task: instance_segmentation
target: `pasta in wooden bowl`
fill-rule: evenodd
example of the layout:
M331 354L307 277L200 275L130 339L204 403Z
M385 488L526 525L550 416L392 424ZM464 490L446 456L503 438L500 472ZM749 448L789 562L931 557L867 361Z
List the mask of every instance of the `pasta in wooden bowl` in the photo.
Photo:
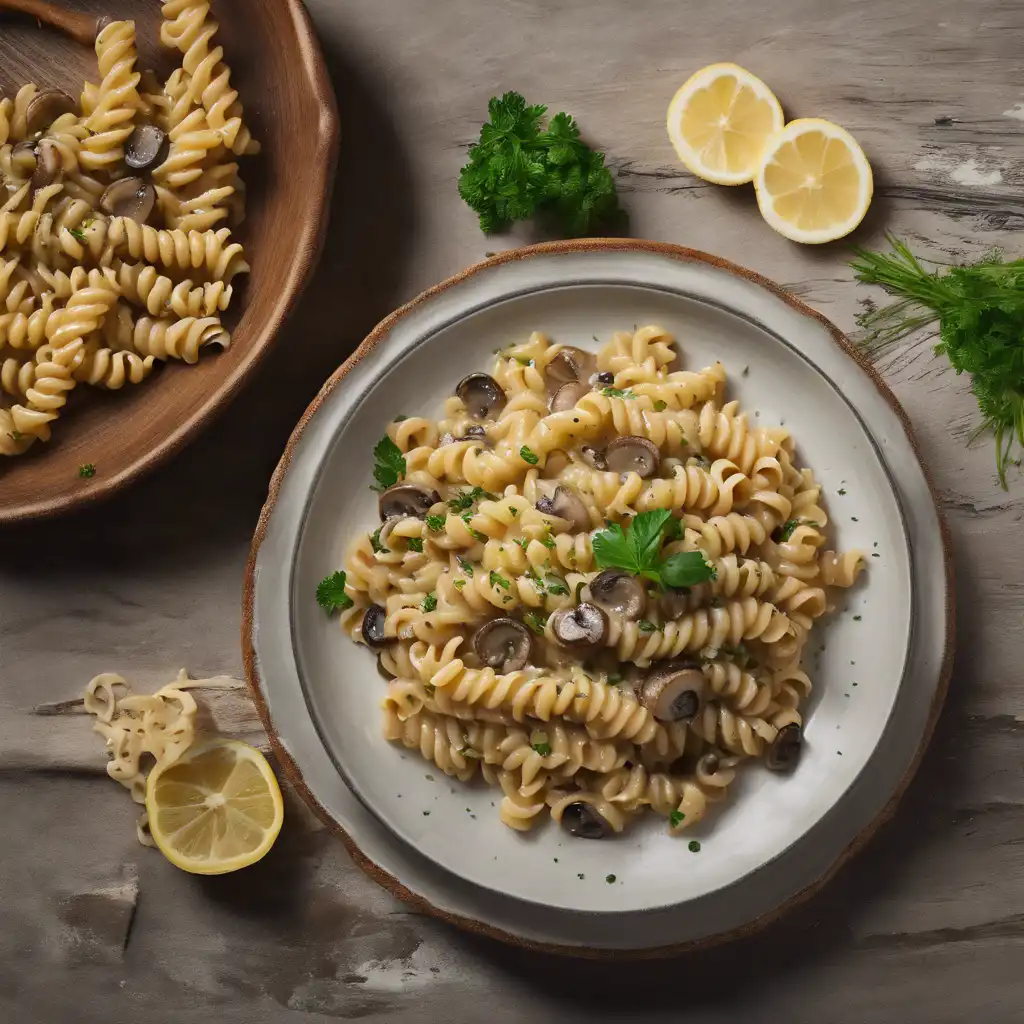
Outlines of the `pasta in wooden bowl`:
M499 355L492 375L475 372L462 380L437 421L417 416L394 421L375 451L381 525L353 541L343 570L324 580L317 598L327 610L338 609L351 638L375 650L389 682L383 701L384 734L463 782L478 775L501 790L500 819L513 829L526 830L548 811L571 835L597 839L620 831L647 808L667 818L672 834L696 824L725 793L744 759L758 759L775 772L793 768L803 745L801 707L812 686L802 655L815 622L829 611L829 588L852 586L865 564L862 553L826 551L828 519L814 473L799 464L794 439L783 426L755 426L724 394L726 374L721 362L696 371L678 369L675 340L658 326L616 332L596 355L553 343L540 333Z
M270 342L312 267L323 230L337 138L333 100L301 3L165 0L158 6L122 2L103 6L91 69L84 49L37 26L6 25L0 55L30 40L26 53L45 52L26 76L13 60L0 75L0 443L0 522L59 510L115 489L180 446L233 392ZM84 69L85 86L72 84L75 69Z

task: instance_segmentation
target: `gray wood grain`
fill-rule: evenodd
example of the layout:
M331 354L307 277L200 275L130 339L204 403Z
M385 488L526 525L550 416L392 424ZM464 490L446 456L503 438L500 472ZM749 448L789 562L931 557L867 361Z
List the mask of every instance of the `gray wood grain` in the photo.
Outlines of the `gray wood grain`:
M959 612L957 669L935 740L894 821L813 901L758 937L670 962L611 967L524 953L471 937L413 913L368 881L292 794L283 836L265 861L240 875L208 880L184 875L135 842L133 805L102 773L103 759L81 715L37 713L39 706L74 700L94 672L117 669L141 687L159 686L184 664L196 675L240 675L238 599L247 547L271 471L294 422L321 383L378 319L422 288L485 254L531 239L528 230L486 239L455 195L455 177L492 93L511 88L577 115L588 137L607 151L631 216L631 234L706 248L780 280L848 330L867 294L852 284L844 246L801 249L774 235L758 218L752 192L705 186L679 167L663 130L663 111L676 86L694 69L713 60L736 60L773 84L790 116L825 115L854 131L874 164L877 189L872 213L854 240L874 246L892 229L940 259L978 255L995 245L1016 253L1024 217L1024 10L1016 0L880 0L625 4L614 0L448 0L442 5L400 0L310 0L338 92L344 137L332 221L321 271L274 354L228 415L166 469L107 506L0 534L0 1020L26 1022L318 1022L359 1018L379 1023L693 1020L694 1024L1011 1022L1024 1018L1024 764L1024 691L1021 687L1024 483L998 490L990 445L963 446L976 414L965 384L931 361L927 344L909 343L883 363L887 378L908 410L940 492L955 543ZM223 709L222 723L252 739L256 724L237 706Z

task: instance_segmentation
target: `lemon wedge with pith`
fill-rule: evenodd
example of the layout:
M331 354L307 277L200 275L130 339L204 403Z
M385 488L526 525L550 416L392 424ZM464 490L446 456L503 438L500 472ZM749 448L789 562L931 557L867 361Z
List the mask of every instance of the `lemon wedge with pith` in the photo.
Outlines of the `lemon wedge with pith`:
M283 822L283 803L280 789L269 764L259 751L237 740L216 740L188 750L177 762L155 767L148 778L146 804L151 834L160 851L177 867L196 874L221 874L245 867L261 859L273 845Z
M850 233L861 222L869 207L873 192L872 171L863 150L846 130L826 120L806 118L792 121L770 139L754 181L759 207L764 218L773 229L793 241L812 244L833 241Z
M751 181L760 166L768 139L784 126L783 112L778 100L764 82L741 67L730 63L717 63L704 68L697 72L677 91L668 108L667 126L669 136L682 163L699 178L718 184L737 185Z

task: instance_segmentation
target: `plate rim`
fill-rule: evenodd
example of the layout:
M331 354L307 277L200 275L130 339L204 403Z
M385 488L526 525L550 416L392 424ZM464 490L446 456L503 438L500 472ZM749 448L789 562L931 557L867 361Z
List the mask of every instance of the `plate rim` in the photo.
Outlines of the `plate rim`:
M820 891L846 863L862 849L884 823L890 819L919 766L945 701L952 669L955 640L954 570L949 529L940 509L931 475L922 461L918 444L907 414L878 371L829 319L765 276L712 254L670 243L620 238L596 238L541 243L503 252L475 264L420 293L381 321L342 365L331 375L298 421L270 481L268 495L255 530L244 577L241 634L243 660L249 690L276 757L290 783L330 831L337 835L360 868L387 891L420 910L469 932L486 935L517 946L545 952L592 958L643 959L661 957L712 946L755 933ZM945 643L936 688L916 750L888 800L817 878L772 909L735 928L698 939L641 949L588 948L527 938L481 920L438 907L370 859L307 787L301 770L276 734L262 690L255 653L255 574L257 558L293 455L307 424L352 369L413 309L486 269L534 257L597 251L646 253L686 263L700 263L738 277L763 288L801 315L817 321L840 350L858 364L898 419L924 478L939 528L944 562Z
M200 405L149 451L111 476L97 475L85 485L45 499L34 498L8 507L0 504L0 527L26 521L50 518L105 500L159 467L201 433L236 395L268 352L310 282L326 240L339 147L340 127L336 99L322 52L309 15L301 0L283 0L293 22L300 59L296 65L303 71L319 113L317 132L322 157L311 171L314 186L309 195L316 216L308 216L299 237L295 257L286 273L288 287L282 288L270 316L265 319L257 334L265 340L253 346L231 374L221 381L216 393Z

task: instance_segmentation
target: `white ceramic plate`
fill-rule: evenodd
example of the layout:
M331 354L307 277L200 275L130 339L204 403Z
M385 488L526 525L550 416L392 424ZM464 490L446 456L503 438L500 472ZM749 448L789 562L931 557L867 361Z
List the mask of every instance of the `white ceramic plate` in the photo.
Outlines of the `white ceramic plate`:
M440 910L525 938L567 945L644 948L706 939L758 919L816 881L870 825L906 776L938 705L948 635L946 562L937 513L893 398L838 343L835 329L765 282L684 250L627 241L546 246L483 265L420 298L385 322L325 389L297 429L277 475L256 542L246 611L251 638L249 666L277 742L310 794L383 876L390 876ZM784 422L796 439L800 456L823 480L837 545L870 550L868 573L824 630L801 765L791 777L748 769L723 810L686 838L700 838L703 849L694 855L655 819L609 842L574 841L550 824L525 838L498 823L492 791L451 781L409 752L393 748L380 737L381 681L370 653L353 645L314 603L315 583L342 563L348 540L375 522L375 497L369 489L373 445L396 413L434 415L462 374L490 367L493 350L540 328L557 340L587 348L619 329L656 321L676 334L690 368L721 358L730 374L731 394L766 423Z

